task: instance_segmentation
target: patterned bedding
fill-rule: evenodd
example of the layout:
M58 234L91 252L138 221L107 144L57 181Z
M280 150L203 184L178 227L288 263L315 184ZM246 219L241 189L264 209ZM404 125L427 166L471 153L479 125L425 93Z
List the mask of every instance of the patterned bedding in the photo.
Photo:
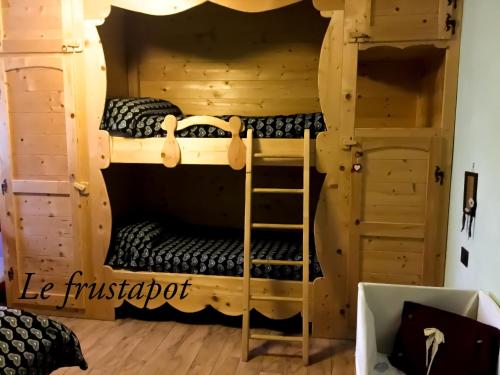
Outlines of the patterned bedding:
M179 227L152 221L143 221L124 226L114 231L112 242L106 263L114 269L124 269L134 271L162 272L233 276L243 276L243 234L239 231L235 231L186 226ZM302 260L302 244L301 233L264 233L254 232L251 248L252 258L261 259L294 260ZM302 267L296 266L285 266L253 265L251 271L253 277L289 280L302 280ZM311 250L310 259L310 281L321 276L321 270L315 252Z
M0 305L0 373L9 375L22 374L46 375L61 367L79 366L82 370L87 369L87 364L84 358L76 335L66 326L46 317L15 309L11 309Z
M179 121L186 117L179 108L167 101L150 98L113 98L108 99L100 128L108 131L114 135L138 138L159 137L165 137L167 132L160 128L166 115L173 114ZM240 116L244 126L244 130L240 136L246 137L246 129L250 128L254 130L254 138L302 138L304 134L304 129L311 129L311 138L316 138L317 134L326 130L323 114L319 113L300 114L281 116L256 117ZM214 138L231 137L230 133L209 125L197 125L175 133L177 137ZM232 116L219 116L226 121Z

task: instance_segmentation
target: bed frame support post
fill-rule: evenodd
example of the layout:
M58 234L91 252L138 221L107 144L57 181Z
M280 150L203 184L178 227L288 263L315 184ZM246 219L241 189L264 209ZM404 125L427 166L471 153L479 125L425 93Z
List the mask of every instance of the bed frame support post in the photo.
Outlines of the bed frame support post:
M240 170L244 168L246 163L246 149L245 145L240 137L240 131L242 127L241 120L238 116L234 116L229 119L229 125L232 136L231 142L228 149L228 162L232 169L236 170Z

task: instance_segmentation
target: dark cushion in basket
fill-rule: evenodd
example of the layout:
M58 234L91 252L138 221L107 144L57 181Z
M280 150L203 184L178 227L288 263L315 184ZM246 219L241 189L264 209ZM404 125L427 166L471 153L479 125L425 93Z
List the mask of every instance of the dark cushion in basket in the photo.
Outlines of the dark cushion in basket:
M10 375L34 374L39 375L49 374L56 369L63 367L78 366L83 370L87 369L87 364L83 356L78 339L74 333L64 325L46 317L15 309L11 309L0 305L0 373Z
M430 375L446 374L463 375L496 375L499 351L500 331L496 328L466 317L428 306L406 301L403 308L401 325L397 333L392 353L389 358L392 365L409 375L427 374L426 361L426 337L424 333L424 328L436 328L444 333L444 343L440 344L431 367ZM431 349L429 349L429 362L431 357Z

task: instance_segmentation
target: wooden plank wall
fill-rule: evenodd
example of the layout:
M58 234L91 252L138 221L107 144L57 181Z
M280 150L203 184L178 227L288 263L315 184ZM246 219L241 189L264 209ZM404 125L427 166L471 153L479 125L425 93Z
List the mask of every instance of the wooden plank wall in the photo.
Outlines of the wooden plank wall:
M413 128L432 127L439 124L442 105L443 75L444 57L445 51L432 47L402 49L383 47L376 47L370 50L361 51L358 69L356 114L356 128Z
M63 4L63 0L1 0L1 24L2 45L1 47L3 52L37 52L60 51L63 38L63 22L61 8ZM71 3L67 0L66 3Z
M179 14L166 17L157 17L126 11L125 38L128 43L129 94L165 98L178 105L188 114L218 115L222 114L263 115L301 113L320 111L317 82L319 55L328 20L321 17L308 1L285 8L258 14L249 14L235 11L208 3ZM120 69L124 60L107 58L108 70ZM105 50L114 42L103 40ZM113 9L110 19L120 16ZM109 87L116 87L117 83L109 82ZM102 27L114 27L112 23ZM133 24L134 28L126 27Z
M126 12L123 9L114 7L110 15L106 19L104 24L98 27L99 36L103 46L107 68L106 71L107 78L106 82L107 86L107 97L127 97L129 89L128 73L127 50L124 28L126 27L125 23L125 16Z
M113 210L113 222L118 223L122 221L144 217L171 217L186 223L243 229L244 198L244 171L236 172L225 166L179 166L173 169L167 169L160 165L120 165L114 164L104 171L104 175ZM298 223L302 222L302 201L300 196L273 196L269 194L262 194L255 198L253 209L255 222ZM259 167L259 172L254 176L255 186L297 188L301 186L302 178L302 168L294 167ZM311 179L311 218L314 216L324 176L312 170Z
M411 40L415 39L426 40L430 40L435 39L443 34L442 27L444 18L440 11L444 7L439 3L443 0L438 1L434 0L421 0L417 1L411 0L380 0L371 2L371 22L370 35L374 36L377 41L395 41L395 30L397 30L397 40Z

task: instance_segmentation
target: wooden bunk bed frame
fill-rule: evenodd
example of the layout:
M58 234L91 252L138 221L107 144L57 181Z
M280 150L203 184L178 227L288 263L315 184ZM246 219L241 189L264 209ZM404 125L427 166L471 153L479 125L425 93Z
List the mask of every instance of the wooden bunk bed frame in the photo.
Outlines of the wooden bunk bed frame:
M142 140L111 136L106 132L101 132L107 146L99 150L102 160L113 160L116 142L120 145L119 152L126 156L127 160L118 163L134 163L163 164L170 169L182 164L195 165L226 165L236 170L244 168L248 159L247 152L252 152L256 158L253 164L261 166L302 166L303 161L298 158L278 157L284 155L300 155L304 147L304 139L282 140L266 140L265 146L250 137L240 139L241 121L236 115L226 122L216 117L206 116L191 116L177 123L175 116L168 115L165 119L162 126L171 136L160 138ZM95 266L104 270L103 278L108 285L113 282L130 281L131 285L143 282L147 283L152 279L164 288L171 283L183 284L187 279L191 285L189 297L183 300L173 299L167 302L182 312L198 312L210 306L225 314L234 316L242 314L244 303L243 277L200 275L159 272L158 273L117 270L102 265L106 256L107 248L103 248L104 252L97 257ZM274 294L289 298L301 298L303 292L302 282L297 281L252 278L252 294L265 295ZM263 301L253 302L254 309L275 320L289 318L301 312L301 307L294 302ZM212 125L232 133L232 138L207 139L189 138L177 138L173 136L175 130L179 130L199 124ZM114 309L127 301L137 307L143 307L146 299L145 294L143 298L117 300L109 305ZM157 299L148 304L148 308L156 308L166 303L164 299ZM151 159L144 159L144 143L149 143ZM121 143L129 143L136 151L129 150L122 152ZM252 143L251 151L247 150L248 141ZM309 288L314 289L314 283L309 281ZM103 194L102 198L107 203L108 196ZM112 315L115 310L102 312ZM131 286L124 289L128 294ZM309 198L309 192L304 193ZM109 318L106 314L102 318Z
M111 205L102 171L112 164L221 165L243 168L246 139L239 139L236 117L227 124L212 116L226 114L202 101L191 113L207 116L177 122L167 117L164 126L168 130L202 122L226 128L234 137L217 139L163 138L132 139L113 136L99 129L107 93L118 90L110 80L107 88L108 71L98 26L106 22L112 7L150 15L174 15L212 3L238 11L258 14L307 2L296 0L187 0L158 1L110 0L32 1L13 0L2 8L1 72L0 177L2 184L0 211L6 256L7 293L9 304L55 314L114 320L114 309L124 302L116 300L89 301L72 295L65 309L55 309L64 299L66 277L76 270L83 270L83 282L156 281L162 285L189 280L192 285L189 298L167 302L184 313L198 311L210 306L227 315L240 315L243 310L243 278L233 277L122 271L104 265L112 230ZM242 106L238 116L257 110L259 114L290 113L298 102L307 103L301 108L317 108L324 113L327 130L310 143L310 164L325 176L314 219L314 238L324 277L309 283L310 319L315 337L352 337L355 326L356 282L367 281L433 285L443 284L448 206L460 37L461 1L425 0L420 2L356 0L313 0L314 9L329 22L316 65L318 89L306 100L277 100L267 106L260 103ZM253 281L254 292L301 297L301 282L260 279ZM294 153L303 149L303 139L263 139L253 139L254 153L271 154L277 151ZM300 308L292 303L259 300L255 308L268 317L279 319L300 313ZM46 299L20 299L28 271L35 273L26 295L34 298L47 281L54 284ZM262 158L254 161L254 165L302 165L296 162ZM137 75L131 77L127 89L131 94L138 93ZM147 306L152 309L166 302L158 298ZM135 60L126 74L138 74ZM128 302L142 308L144 302L133 299ZM288 66L277 72L286 77ZM39 125L36 129L29 126L35 120Z

